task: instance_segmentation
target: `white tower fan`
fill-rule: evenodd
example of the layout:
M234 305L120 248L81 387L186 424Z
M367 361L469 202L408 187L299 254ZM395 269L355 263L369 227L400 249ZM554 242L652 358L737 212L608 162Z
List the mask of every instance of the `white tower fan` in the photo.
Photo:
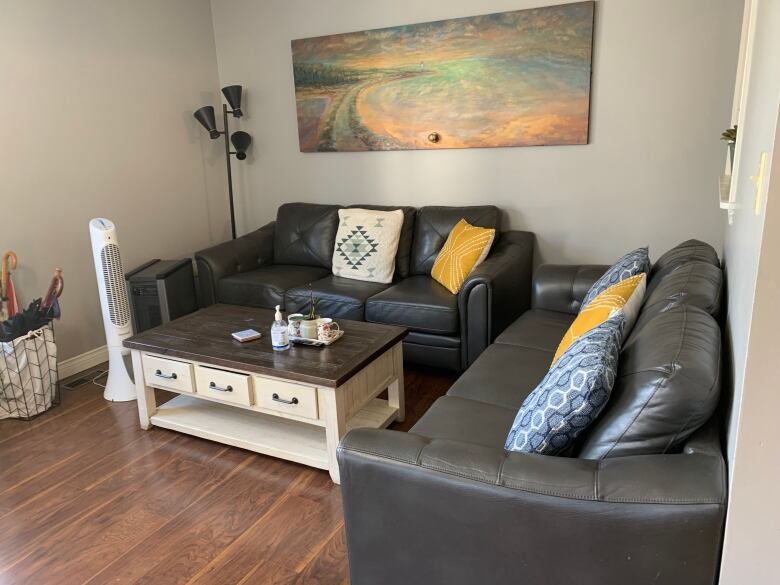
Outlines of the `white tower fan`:
M104 392L104 399L111 401L128 401L137 399L136 389L128 370L129 351L122 344L123 340L132 335L130 308L115 226L109 219L95 218L89 222L91 240L95 267L103 318L109 358L109 373Z

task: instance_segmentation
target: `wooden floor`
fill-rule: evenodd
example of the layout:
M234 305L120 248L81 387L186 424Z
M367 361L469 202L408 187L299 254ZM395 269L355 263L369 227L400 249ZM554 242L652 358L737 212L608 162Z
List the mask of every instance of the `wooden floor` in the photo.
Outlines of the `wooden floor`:
M136 583L157 584L348 584L346 552L340 489L331 483L328 473L162 429L140 430L135 403L109 403L103 400L100 387L89 383L72 391L63 390L61 405L32 421L0 420L0 585L48 585ZM406 431L454 381L454 375L415 369L406 374L407 421L390 427Z

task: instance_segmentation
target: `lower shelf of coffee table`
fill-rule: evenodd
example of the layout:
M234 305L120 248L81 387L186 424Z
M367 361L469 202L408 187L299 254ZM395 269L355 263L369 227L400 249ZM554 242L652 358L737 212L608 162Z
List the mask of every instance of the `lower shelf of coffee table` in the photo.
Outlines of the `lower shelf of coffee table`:
M215 441L237 447L323 469L328 469L325 428L222 404L185 395L180 395L158 407L151 419L153 425ZM384 400L375 399L370 402L347 423L347 430L361 427L384 428L395 418L397 411Z

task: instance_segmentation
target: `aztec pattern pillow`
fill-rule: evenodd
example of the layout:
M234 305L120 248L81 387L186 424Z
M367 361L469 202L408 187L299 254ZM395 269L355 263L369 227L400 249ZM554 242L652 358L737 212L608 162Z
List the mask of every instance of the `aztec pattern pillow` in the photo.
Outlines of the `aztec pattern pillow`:
M485 260L495 238L496 229L477 227L470 224L462 218L452 229L444 245L435 260L431 273L432 278L441 284L453 294L457 294L471 271Z
M552 366L545 377L523 402L512 425L505 444L505 450L510 451L551 455L559 454L573 444L577 436L596 419L606 404L614 385L625 317L620 311L613 317L576 340Z
M604 275L597 281L591 287L583 300L580 311L591 301L602 292L611 286L621 281L641 273L648 273L650 268L649 256L647 247L643 247L630 252L622 257L606 271Z
M582 310L564 335L553 358L553 363L580 337L589 331L612 317L618 312L622 312L625 318L623 336L627 337L635 322L641 309L646 287L646 274L642 273L622 281L610 287L596 297Z
M395 258L398 248L403 218L403 210L385 211L369 210L357 208L339 209L339 226L336 237L332 265L332 271L334 275L346 278L381 283L392 283L395 268Z

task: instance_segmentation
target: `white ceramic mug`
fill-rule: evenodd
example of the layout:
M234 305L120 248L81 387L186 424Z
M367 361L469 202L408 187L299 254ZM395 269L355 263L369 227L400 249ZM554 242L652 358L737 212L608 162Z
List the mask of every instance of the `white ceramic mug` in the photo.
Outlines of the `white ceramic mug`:
M300 337L314 340L318 339L318 320L301 320L300 330L301 332Z
M317 329L317 340L325 342L332 340L336 335L339 330L339 325L330 318L322 318L318 320Z
M296 313L288 316L288 330L290 337L301 337L301 323L304 317L301 313Z

